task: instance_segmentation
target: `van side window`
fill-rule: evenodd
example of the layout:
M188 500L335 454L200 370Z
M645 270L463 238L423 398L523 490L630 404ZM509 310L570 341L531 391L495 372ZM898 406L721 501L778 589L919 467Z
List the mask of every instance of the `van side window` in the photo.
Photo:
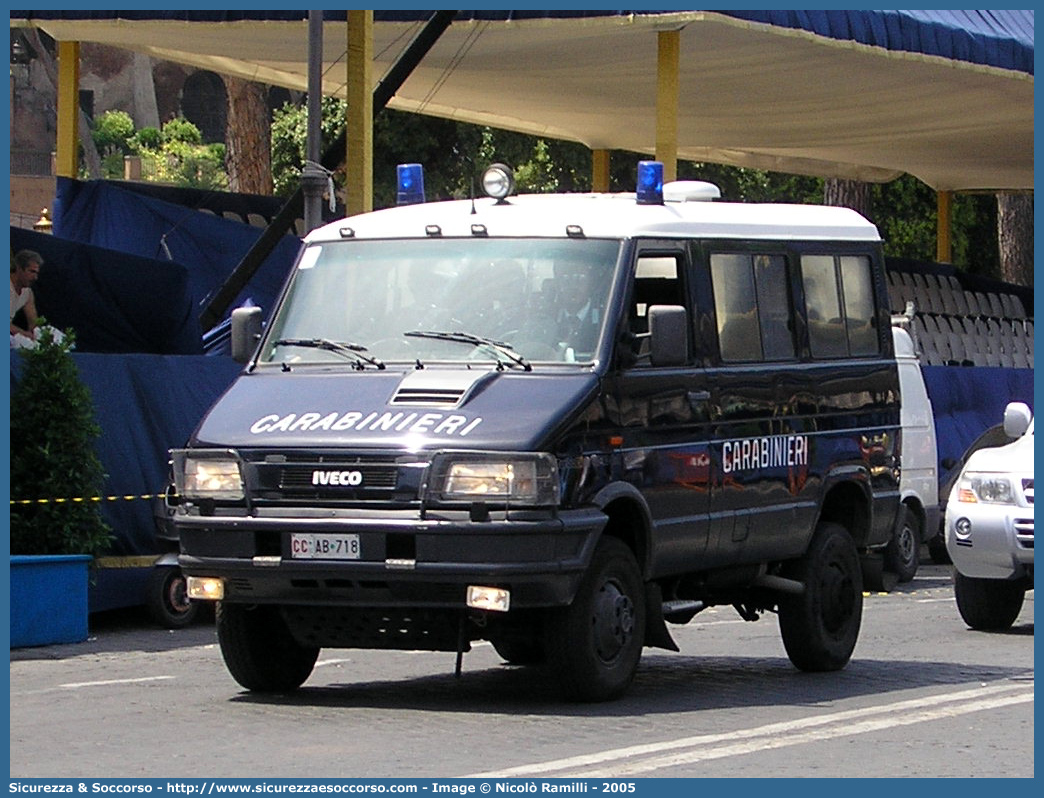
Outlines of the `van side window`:
M828 358L876 354L879 350L878 336L873 325L874 307L869 257L860 256L806 255L801 258L802 283L804 289L811 355L817 358Z
M648 332L647 309L653 305L685 305L677 258L673 256L645 256L641 255L637 258L633 298L630 313L630 330L639 334Z
M711 275L721 356L725 362L742 362L795 359L795 350L790 321L791 317L785 258L778 255L737 254L711 254Z
M874 300L869 259L864 256L843 256L839 259L843 286L845 314L850 354L856 356L872 355L880 352L880 345L874 321Z
M658 305L687 306L681 275L683 268L680 264L680 255L657 253L640 254L637 257L634 283L628 321L629 330L636 335L643 336L649 331L648 320L648 311L651 306ZM637 352L638 358L636 366L649 366L649 341L647 337L641 339Z

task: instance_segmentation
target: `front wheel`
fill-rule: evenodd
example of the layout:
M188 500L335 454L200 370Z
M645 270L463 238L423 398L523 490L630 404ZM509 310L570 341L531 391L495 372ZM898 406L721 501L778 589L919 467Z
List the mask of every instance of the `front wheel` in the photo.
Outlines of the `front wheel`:
M595 702L612 699L622 694L632 682L642 651L645 628L644 590L640 571L631 550L618 539L606 538L598 543L590 565L570 606L552 612L547 625L547 660L550 671L558 680L566 696L574 700Z
M1025 590L1019 583L1011 581L968 577L954 571L954 587L957 606L961 617L970 628L981 631L1002 631L1011 627L1017 618L1024 602Z
M271 606L247 606L222 602L217 605L216 618L217 632L222 656L231 675L244 688L257 692L286 692L298 688L311 673L319 653L319 648L302 646L293 638L278 608Z
M785 575L804 584L804 591L799 595L787 596L779 602L779 625L784 646L792 663L801 670L814 672L840 670L848 663L860 631L863 594L861 567L854 544L846 529L836 523L824 523L817 528L807 552L800 560L794 562Z

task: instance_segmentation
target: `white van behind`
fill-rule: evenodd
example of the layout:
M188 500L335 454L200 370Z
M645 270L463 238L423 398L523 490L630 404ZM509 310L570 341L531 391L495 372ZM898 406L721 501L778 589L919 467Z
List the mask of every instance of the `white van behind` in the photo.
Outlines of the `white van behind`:
M885 570L895 574L900 582L911 581L918 570L920 546L938 532L940 518L937 449L933 409L924 382L914 342L909 332L898 326L893 326L893 339L900 380L902 445L900 487L901 503L892 539L885 552Z

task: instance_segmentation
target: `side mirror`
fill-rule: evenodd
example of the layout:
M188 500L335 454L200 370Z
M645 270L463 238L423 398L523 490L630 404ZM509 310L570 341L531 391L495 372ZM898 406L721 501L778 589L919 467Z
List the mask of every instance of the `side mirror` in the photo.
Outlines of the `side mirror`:
M231 316L231 352L234 360L241 363L247 363L255 351L261 332L261 308L255 307L233 309Z
M1014 439L1019 438L1028 430L1032 417L1032 412L1026 404L1021 402L1012 402L1007 405L1004 412L1003 425L1005 434L1010 438Z
M648 308L649 340L650 362L655 366L678 366L687 364L690 358L689 354L688 315L684 307L671 305L653 305Z

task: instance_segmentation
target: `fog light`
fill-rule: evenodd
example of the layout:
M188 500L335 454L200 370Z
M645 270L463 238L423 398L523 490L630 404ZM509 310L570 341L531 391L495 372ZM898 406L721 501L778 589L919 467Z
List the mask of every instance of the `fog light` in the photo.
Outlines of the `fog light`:
M208 600L222 600L224 596L224 587L223 580L219 578L199 577L188 576L187 579L187 590L189 599Z
M500 588L476 586L467 586L467 606L476 609L500 612L508 612L510 602L510 591Z
M970 538L972 532L970 518L962 517L957 519L954 525L954 532L957 537L963 540Z

